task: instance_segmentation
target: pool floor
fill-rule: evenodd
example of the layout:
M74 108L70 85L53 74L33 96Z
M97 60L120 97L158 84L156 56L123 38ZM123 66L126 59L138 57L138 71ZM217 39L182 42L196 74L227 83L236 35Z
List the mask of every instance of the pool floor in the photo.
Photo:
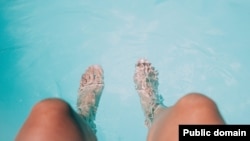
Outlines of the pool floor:
M108 0L104 1L61 0L47 1L37 0L33 1L27 0L20 1L0 1L0 113L0 141L14 140L15 136L27 117L33 105L44 98L53 97L60 97L68 102L76 110L76 99L81 75L90 64L99 64L104 68L105 86L98 110L96 122L98 131L97 135L100 141L141 141L146 140L147 132L143 115L133 81L134 67L136 62L139 58L144 57L151 61L159 73L159 90L165 99L164 103L168 106L172 105L181 97L190 92L200 92L212 98L217 104L223 116L228 124L250 124L250 117L250 97L249 93L250 65L249 61L250 43L250 2L246 0L234 0L186 1L175 0L121 1Z

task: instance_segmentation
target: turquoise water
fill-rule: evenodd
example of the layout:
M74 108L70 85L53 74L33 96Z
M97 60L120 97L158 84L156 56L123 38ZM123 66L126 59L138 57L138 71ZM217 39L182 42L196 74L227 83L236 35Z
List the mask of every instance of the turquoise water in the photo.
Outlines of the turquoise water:
M98 138L102 141L142 141L146 139L147 131L140 105L133 83L134 64L141 56L149 59L159 71L160 91L164 97L166 106L172 105L185 94L193 91L202 92L216 101L227 123L232 124L250 124L250 97L249 93L250 65L249 60L250 46L250 0L211 0L207 1L197 0L190 1L186 0L149 0L127 1L108 0L104 1L96 0L14 0L10 1L0 0L0 116L0 141L9 141L13 139L28 115L33 105L40 100L49 97L59 97L66 100L75 108L77 92L81 75L90 64L102 64L105 74L105 87L97 116Z

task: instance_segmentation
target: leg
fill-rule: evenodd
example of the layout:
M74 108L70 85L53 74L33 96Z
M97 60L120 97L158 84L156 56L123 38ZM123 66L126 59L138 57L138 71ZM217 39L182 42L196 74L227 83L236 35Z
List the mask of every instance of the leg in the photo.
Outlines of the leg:
M94 134L91 129L84 120L82 120L78 114L74 112L72 108L65 102L61 100L57 99L47 99L40 102L33 107L31 113L16 137L16 141L57 141L55 140L66 141L70 140L79 141L95 141L97 140Z
M173 141L178 141L178 125L181 124L223 124L224 122L218 110L216 104L212 100L205 96L200 94L190 94L182 98L173 106L168 108L162 104L162 100L163 101L162 97L158 93L158 72L152 67L150 62L145 59L140 59L136 65L136 69L134 77L134 81L136 86L136 89L140 97L142 106L146 120L145 122L148 128L149 128L148 141L164 141L168 140Z
M58 141L70 141L68 140L77 141L96 141L97 139L95 135L96 131L96 127L94 122L97 109L102 92L104 86L103 79L103 72L100 66L95 65L89 67L86 72L82 77L79 90L77 104L78 109L78 113L75 113L71 107L65 102L59 99L50 99L44 100L35 105L32 111L27 120L21 129L16 138L17 141Z
M205 96L201 94L192 93L194 94L189 94L180 99L175 105L171 107L166 109L162 112L161 113L158 118L155 119L153 124L149 131L148 137L148 141L166 141L164 140L178 141L178 125L181 124L223 124L225 123L218 110L216 105L212 100Z

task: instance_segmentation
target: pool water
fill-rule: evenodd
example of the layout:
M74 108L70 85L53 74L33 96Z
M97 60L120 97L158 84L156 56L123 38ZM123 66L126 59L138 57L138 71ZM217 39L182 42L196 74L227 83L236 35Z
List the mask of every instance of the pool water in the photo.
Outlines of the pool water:
M124 1L108 0L104 1L96 0L24 0L14 1L0 0L0 7L0 133L0 141L14 140L15 136L27 117L33 105L44 98L53 97L59 97L69 102L72 107L76 107L77 92L81 75L90 64L101 64L105 74L105 86L97 115L97 135L100 141L141 141L146 140L147 130L144 124L144 119L137 94L134 88L133 78L134 66L137 60L142 57L148 58L159 72L159 90L165 99L164 103L168 106L172 105L182 96L190 92L200 92L212 98L217 104L223 116L228 124L250 124L250 96L249 92L250 66L250 1L244 0L211 0L207 1L197 0L192 1L184 0L152 0Z

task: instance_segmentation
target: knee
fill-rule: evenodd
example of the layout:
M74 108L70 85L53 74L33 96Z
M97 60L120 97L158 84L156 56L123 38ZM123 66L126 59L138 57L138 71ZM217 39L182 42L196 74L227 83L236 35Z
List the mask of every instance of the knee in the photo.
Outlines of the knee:
M32 112L33 113L38 113L39 115L50 116L58 115L62 114L66 114L70 112L71 110L70 106L69 105L69 104L62 100L57 98L48 98L50 99L46 99L39 102L33 107Z
M216 103L213 100L206 96L202 94L198 93L191 93L189 94L188 94L184 96L177 102L176 106L180 107L187 110L191 110L200 109L204 110L213 109L217 109Z
M204 95L197 93L192 93L183 97L179 100L175 106L176 109L178 114L182 115L183 123L191 123L210 124L208 123L215 124L224 124L225 122L222 117L216 104L213 100Z

